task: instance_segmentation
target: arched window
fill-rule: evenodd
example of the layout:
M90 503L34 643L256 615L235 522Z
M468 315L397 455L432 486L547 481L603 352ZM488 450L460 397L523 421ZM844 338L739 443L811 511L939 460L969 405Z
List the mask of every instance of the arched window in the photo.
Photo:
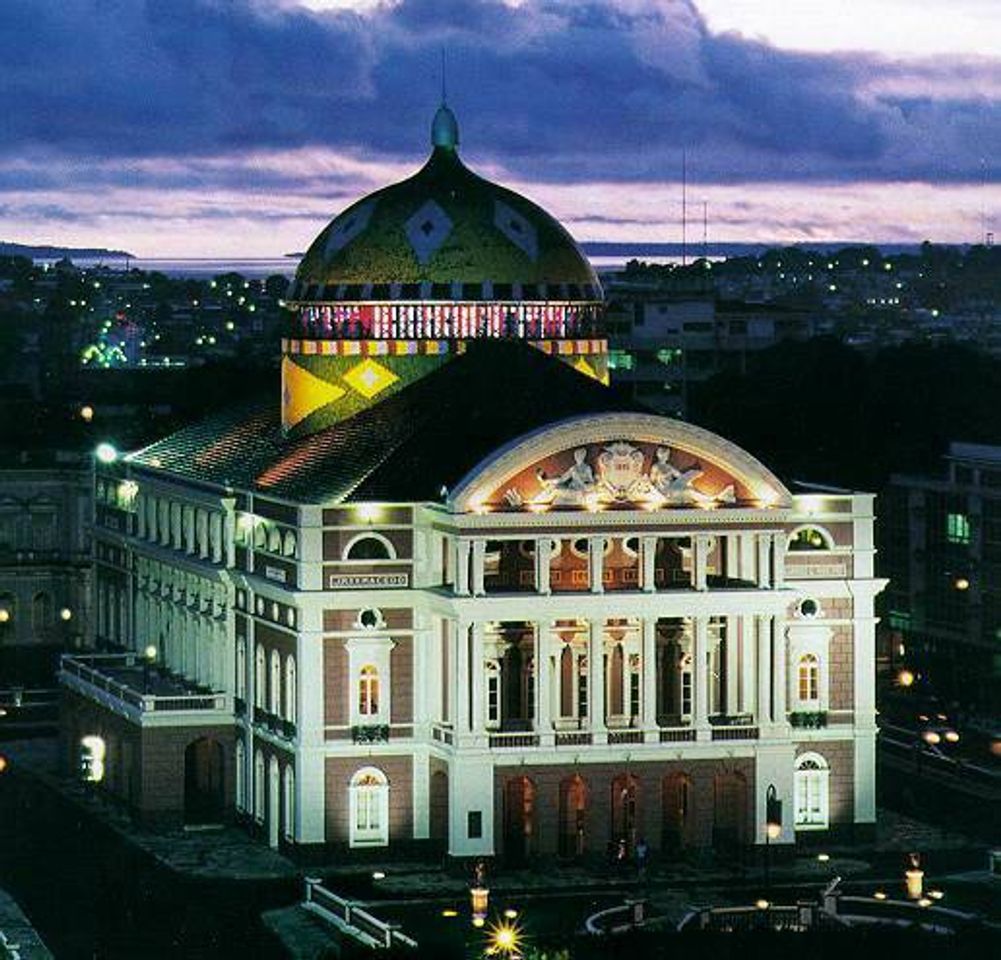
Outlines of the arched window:
M358 709L360 715L369 717L377 715L379 711L379 676L377 668L373 665L365 664L359 672L359 705Z
M282 540L282 536L280 531L277 527L273 527L268 531L267 544L267 550L272 553L277 554L281 554Z
M350 541L346 547L343 555L345 560L367 561L396 559L396 553L391 542L386 538L378 534L366 533L358 536Z
M829 822L829 778L830 770L826 760L818 753L805 753L797 757L794 774L794 822L796 829L827 829Z
M289 841L294 840L295 782L294 766L290 763L284 767L283 780L283 836Z
M263 753L258 749L255 754L254 769L254 805L253 812L255 820L260 823L264 823L265 815L265 763Z
M103 780L105 772L106 746L104 739L97 735L88 735L81 738L80 765L82 780L90 782L99 782Z
M254 706L264 710L266 698L265 692L266 686L265 653L263 645L257 644L255 654L254 691Z
M291 558L295 558L297 551L296 535L292 531L287 531L284 537L282 547L282 555Z
M296 723L297 710L296 705L297 687L296 663L293 655L288 655L285 661L285 708L284 715L285 719L292 723Z
M236 739L234 754L235 772L235 803L238 811L245 811L247 803L246 790L246 759L244 743L242 739Z
M389 834L388 814L389 810L389 784L384 774L375 767L366 767L358 771L352 779L349 790L350 846L382 846L388 844Z
M815 702L819 700L819 660L814 654L805 654L800 657L798 664L797 679L798 699L802 702Z
M793 551L824 551L833 549L833 540L827 531L815 526L803 526L793 531L788 540L788 550Z
M254 547L258 549L265 549L267 545L267 529L265 524L261 521L256 521L254 528Z
M235 694L239 699L246 699L246 640L241 637L236 640Z
M270 712L276 716L281 714L281 688L282 684L281 661L280 655L277 650L273 649L270 655L270 679L268 703Z

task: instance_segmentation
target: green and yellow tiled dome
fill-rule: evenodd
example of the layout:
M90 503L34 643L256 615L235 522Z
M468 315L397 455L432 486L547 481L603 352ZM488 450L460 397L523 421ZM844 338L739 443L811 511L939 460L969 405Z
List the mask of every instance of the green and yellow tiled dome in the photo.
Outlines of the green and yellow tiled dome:
M474 174L458 157L458 128L451 110L443 104L432 123L432 155L412 177L368 195L342 212L321 232L302 259L287 298L292 305L354 301L538 301L600 302L602 291L595 272L568 232L548 213L524 197Z

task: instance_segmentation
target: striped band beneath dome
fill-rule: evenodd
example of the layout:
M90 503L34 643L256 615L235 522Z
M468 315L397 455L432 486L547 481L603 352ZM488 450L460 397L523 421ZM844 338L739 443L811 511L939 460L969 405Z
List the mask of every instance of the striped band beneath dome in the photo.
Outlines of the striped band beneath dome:
M283 354L309 356L439 356L465 353L467 344L462 340L414 340L398 339L376 340L322 340L283 338L281 344ZM550 340L530 340L526 343L547 354L557 356L593 356L607 353L607 341L603 339L587 339Z
M490 281L474 282L435 282L427 281L411 283L388 282L331 284L296 278L291 283L285 298L287 304L292 307L330 303L352 303L372 301L462 301L477 302L500 301L566 301L576 303L596 303L602 301L602 292L599 286L591 284L561 283L503 283Z

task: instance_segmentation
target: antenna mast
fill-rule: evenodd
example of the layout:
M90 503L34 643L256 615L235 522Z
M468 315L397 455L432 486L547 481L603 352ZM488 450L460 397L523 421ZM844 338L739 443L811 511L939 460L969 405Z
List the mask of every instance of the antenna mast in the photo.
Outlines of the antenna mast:
M683 146L682 155L682 266L687 266L687 150Z

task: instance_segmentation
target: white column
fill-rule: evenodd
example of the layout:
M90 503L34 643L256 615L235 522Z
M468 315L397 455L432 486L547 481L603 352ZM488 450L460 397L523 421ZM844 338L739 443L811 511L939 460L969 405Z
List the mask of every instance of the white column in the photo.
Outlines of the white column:
M457 538L455 545L456 566L455 573L455 593L459 595L469 595L469 566L470 544L469 539Z
M708 699L709 695L708 680L708 621L706 617L700 616L694 618L692 665L692 708L693 724L699 732L697 736L701 739L708 739Z
M703 591L707 589L707 560L711 541L709 537L704 535L699 535L694 538L693 548L693 585L696 590Z
M222 528L225 564L227 568L233 568L235 564L235 498L223 498L221 502L224 510ZM301 534L299 536L300 558L302 557L302 551Z
M787 693L786 664L787 660L785 626L774 617L771 619L772 627L774 663L773 668L774 700L775 704L773 722L786 724L787 718L786 709Z
M588 552L590 583L590 592L595 593L603 593L603 567L605 538L600 536L590 536L588 540Z
M604 634L603 621L590 620L589 628L588 675L588 707L590 719L590 726L595 744L607 742L607 734L605 722L605 684L604 651Z
M770 587L770 569L771 535L767 534L760 534L757 538L757 584L759 588L766 589Z
M551 575L552 540L549 536L542 538L537 538L535 542L535 579L537 592L541 594L551 594Z
M721 543L725 553L725 566L728 579L739 579L740 561L740 538L738 534L729 534L722 537Z
M755 567L755 549L754 534L741 533L736 536L739 542L739 561L740 579L747 581L755 581L754 571Z
M730 616L725 619L725 702L724 709L725 713L731 716L740 712L738 695L739 689L739 659L738 655L739 635L739 619L734 616Z
M452 702L455 735L457 739L467 734L470 728L469 701L469 625L467 621L460 620L456 623L452 639L454 669L452 689L453 693Z
M657 537L649 536L643 536L640 541L641 571L641 587L646 592L654 592L656 588L656 577L655 570Z
M645 737L646 741L656 741L658 737L656 713L656 695L657 687L656 664L656 619L647 617L641 621L642 639L641 665L642 671L642 694L641 717L646 730Z
M755 617L745 615L739 620L740 632L741 688L740 705L740 712L755 714L756 705L755 692L755 652L754 639Z
M786 542L786 536L784 532L779 532L774 535L773 542L773 583L775 588L782 588L784 585Z
M554 739L552 720L552 679L550 631L550 621L536 621L534 625L535 633L536 696L537 700L535 729L539 733L541 745L552 744Z
M484 623L476 621L471 626L471 662L470 666L471 682L471 719L470 726L475 736L482 736L485 731L485 674L483 648Z
M482 596L485 592L485 564L486 540L477 538L472 543L472 592L474 596Z
M299 743L295 761L297 839L303 843L322 843L325 835L324 689L322 683L307 683L305 677L323 677L324 649L326 643L341 644L341 639L324 641L321 630L299 633L296 642L296 659L299 681L296 685L297 734ZM254 647L248 640L246 661L248 714L252 715ZM245 782L248 786L248 798L252 798L254 744L248 728L246 743L246 772Z
M771 644L772 616L758 616L756 620L757 648L757 721L759 726L771 724L771 673L772 667Z

